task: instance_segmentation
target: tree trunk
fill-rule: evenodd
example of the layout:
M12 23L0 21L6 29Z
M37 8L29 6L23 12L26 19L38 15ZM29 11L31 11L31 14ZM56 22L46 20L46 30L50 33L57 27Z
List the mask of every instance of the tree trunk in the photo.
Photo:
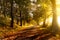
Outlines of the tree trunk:
M20 10L20 26L22 26L22 15Z
M19 20L17 18L17 24L19 24Z
M57 19L56 8L56 1L55 0L51 0L52 4L52 9L53 15L52 26L52 31L53 33L57 33L58 31L58 26Z
M4 17L6 17L6 4L5 6L6 2L5 0L3 1L4 9L3 11Z
M43 23L43 27L46 27L46 23L45 25L46 19L44 19Z
M13 0L11 0L11 23L10 27L13 27L14 20L13 17Z
M46 21L46 14L45 14L43 23L43 27L46 27L46 23L45 25Z

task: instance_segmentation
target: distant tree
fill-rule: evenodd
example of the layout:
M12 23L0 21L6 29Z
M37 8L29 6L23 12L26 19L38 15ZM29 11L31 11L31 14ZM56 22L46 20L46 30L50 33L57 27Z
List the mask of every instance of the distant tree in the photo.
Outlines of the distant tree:
M29 0L16 0L16 2L19 6L20 10L20 26L22 26L22 20L24 20L24 21L28 19L28 6L30 2Z
M44 27L48 26L46 24L46 19L50 16L51 12L50 15L48 12L52 11L50 9L49 11L49 6L50 8L51 4L50 0L44 0L43 5L44 11L43 20L44 18L43 23L43 27Z
M41 0L37 0L37 3L35 3L37 7L33 14L34 18L33 19L37 22L38 26L39 24L40 17L43 18L43 27L45 27L45 23L48 15L47 12L49 12L50 2L49 0L43 0L45 1Z

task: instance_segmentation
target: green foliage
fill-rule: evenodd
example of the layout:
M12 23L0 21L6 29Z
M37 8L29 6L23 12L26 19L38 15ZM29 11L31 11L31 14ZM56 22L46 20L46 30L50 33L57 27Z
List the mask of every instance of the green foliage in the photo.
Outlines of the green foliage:
M36 10L34 11L33 12L34 17L32 18L38 23L41 17L42 18L45 20L46 18L44 17L46 17L50 14L48 12L50 11L49 8L51 5L50 0L37 0L36 4L37 6ZM39 5L41 6L38 6Z
M7 17L0 17L0 26L9 26L10 25L9 22L10 24L10 19Z
M26 23L28 19L29 20L30 15L29 17L28 7L30 3L30 0L16 0L16 2L19 6L21 12L21 16L22 20L26 21Z
M40 18L43 18L44 19L47 14L49 8L49 5L50 5L50 0L38 0L36 2L33 2L34 5L31 5L32 2L30 0L5 0L5 1L2 1L3 3L1 3L2 4L2 9L1 10L4 16L4 12L6 14L7 17L11 18L11 3L13 1L13 10L12 10L12 13L13 13L13 18L14 18L14 20L19 20L18 23L22 19L23 21L29 22L30 20L32 20L32 19L35 20L38 23L40 19ZM1 19L2 21L0 22L5 23L8 18L3 18L3 19ZM36 10L33 11L33 10L31 10L32 6L34 6L33 9L36 6ZM30 15L29 12L32 11L32 14L33 14L33 18ZM3 22L3 20L4 20L5 22ZM39 7L38 5L40 5ZM10 22L9 22L10 25ZM2 9L4 9L2 10ZM22 15L20 16L20 15ZM10 21L12 21L10 20ZM4 6L5 5L5 6ZM5 9L5 10L4 10ZM46 14L46 15L45 15Z

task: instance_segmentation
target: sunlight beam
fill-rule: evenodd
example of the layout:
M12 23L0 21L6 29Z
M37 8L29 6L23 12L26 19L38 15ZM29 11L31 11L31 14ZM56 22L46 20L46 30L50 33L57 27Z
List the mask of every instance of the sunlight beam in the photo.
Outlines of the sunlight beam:
M58 25L60 25L60 17L59 15L57 19L58 19L57 22L58 20Z

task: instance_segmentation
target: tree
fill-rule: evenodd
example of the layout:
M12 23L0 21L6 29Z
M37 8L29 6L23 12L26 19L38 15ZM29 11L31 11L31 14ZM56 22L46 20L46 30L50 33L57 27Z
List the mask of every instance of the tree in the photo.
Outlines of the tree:
M10 27L13 27L14 20L13 15L13 0L11 0L11 23Z
M30 0L16 0L16 2L19 6L20 10L20 26L22 26L22 20L27 21L28 17L28 12L29 14L28 10L28 6L30 2Z
M51 0L52 6L53 17L52 26L51 28L53 33L57 33L58 32L58 28L57 19L56 8L56 0Z
M49 0L37 0L36 5L37 7L33 14L34 14L34 20L37 22L38 26L39 24L40 17L43 18L43 27L45 27L45 24L47 17L49 14L48 12L51 10L49 10L50 4L51 4Z
M50 15L52 13L47 13L51 11L50 9L49 11L49 7L51 6L50 0L44 0L43 3L44 12L43 19L43 27L44 27L48 26L46 24L46 20Z

